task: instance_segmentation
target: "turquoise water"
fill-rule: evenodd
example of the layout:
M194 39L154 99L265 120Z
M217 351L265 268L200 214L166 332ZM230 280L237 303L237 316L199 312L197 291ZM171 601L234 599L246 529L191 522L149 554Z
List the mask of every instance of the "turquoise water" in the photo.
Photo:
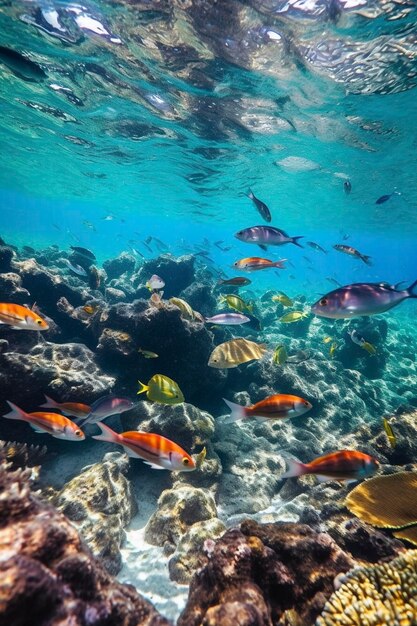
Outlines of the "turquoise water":
M156 0L76 3L56 0L0 1L0 162L0 237L15 250L14 262L31 257L21 247L31 246L44 264L70 286L76 322L44 293L20 304L36 305L62 328L53 328L51 344L86 343L102 368L96 378L113 375L116 394L136 398L136 377L146 380L156 372L177 374L187 400L213 413L213 433L188 451L197 455L204 443L223 466L216 483L219 518L229 527L247 513L284 520L297 509L281 512L282 501L278 487L269 489L268 453L275 458L282 448L307 462L340 444L365 451L370 439L390 472L400 465L415 463L410 431L403 432L393 416L401 454L376 445L382 417L417 405L416 329L417 300L409 299L384 315L356 320L364 332L375 333L377 356L353 351L346 322L317 319L298 333L297 324L276 324L287 309L272 309L271 294L280 290L295 299L294 309L303 309L340 284L367 282L411 285L417 278L416 83L417 69L416 14L414 5L405 2L236 0ZM87 325L80 306L97 297L105 315L111 307L104 288L94 291L59 262L71 253L70 245L93 250L99 268L125 251L134 257L137 269L115 286L127 289L119 309L149 294L140 291L142 265L166 252L174 258L193 254L197 270L209 269L213 275L200 273L192 282L203 281L214 295L217 278L247 275L253 283L239 293L254 302L265 326L262 332L241 331L253 340L267 342L270 350L283 341L291 354L311 350L308 362L275 369L257 362L229 371L228 378L216 378L200 354L193 353L194 379L183 347L161 327L165 343L159 346L159 328L139 344L162 353L158 363L138 358L136 343L124 361L118 352L103 354L101 328ZM152 599L157 590L142 580L151 559L160 559L163 581L157 606L175 618L186 600L170 584L161 552L149 552L140 533L157 506L158 495L172 486L166 472L153 472L139 461L131 461L136 473L128 476L140 499L142 479L146 482L144 509L133 522L123 562L123 580L131 580ZM243 404L257 401L271 392L303 394L312 400L313 410L305 422L287 420L281 437L275 427L242 425L224 431L222 396ZM47 376L19 386L7 380L7 392L0 390L3 411L7 399L34 411L44 392L62 400L93 402L104 390L87 388L86 397L78 397L77 386ZM101 460L103 449L90 439L78 457L71 445L42 435L59 461L48 459L44 481L60 488L87 464ZM264 222L246 193L250 189L271 208L272 225L301 238L302 248L289 244L264 250L237 240L235 232ZM235 261L251 255L286 260L286 268L245 274L232 268ZM0 438L34 442L25 425L2 421ZM8 355L24 357L36 345L18 338L7 328ZM335 244L346 244L371 257L372 265L332 249ZM211 333L207 341L215 345L240 333L240 327L224 334ZM210 377L200 402L193 386ZM327 335L338 344L334 360L323 338ZM134 551L143 550L145 566L140 570ZM135 329L116 323L115 329L135 336ZM254 441L254 456L247 459L248 437ZM251 462L259 475L259 486L252 483ZM308 247L308 240L321 245L327 254ZM23 55L11 62L5 48ZM6 287L0 287L0 301L7 299ZM211 316L224 309L212 303ZM146 247L149 236L162 241ZM351 193L344 193L345 181L351 182ZM385 194L392 196L383 203L375 202ZM242 490L242 503L232 500Z

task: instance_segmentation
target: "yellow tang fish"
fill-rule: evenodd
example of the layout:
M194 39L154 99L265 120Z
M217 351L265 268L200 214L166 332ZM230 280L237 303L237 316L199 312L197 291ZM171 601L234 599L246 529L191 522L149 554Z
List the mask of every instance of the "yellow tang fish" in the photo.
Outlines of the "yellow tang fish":
M338 347L338 344L335 342L333 342L330 347L329 352L330 357L333 358L336 351Z
M366 341L360 346L370 354L375 354L377 350L376 349L372 344Z
M327 344L332 341L333 338L331 336L327 336L323 339L323 343Z
M144 358L158 358L159 356L159 355L151 351L145 350L141 348L139 348L138 351Z
M229 307L241 313L247 311L252 314L253 312L253 305L246 303L243 299L236 295L232 294L225 295L221 295L218 303L222 303L226 302Z
M178 308L179 308L181 312L181 316L185 318L190 320L194 320L194 312L191 306L184 300L180 298L174 297L173 297L169 299L169 303L170 303L174 305Z
M163 404L173 405L184 402L184 397L177 383L165 375L159 374L155 374L149 381L147 385L145 385L139 381L138 382L139 386L138 395L142 393L146 392L147 398L152 401Z
M383 426L391 447L394 448L396 447L397 439L391 425L390 424L386 418L383 418Z
M277 295L272 296L272 301L274 302L278 302L284 306L289 307L293 306L294 302L294 301L289 298L286 294L282 293Z
M287 360L288 358L288 354L286 349L284 345L280 344L276 348L273 355L273 362L280 365L284 364Z
M285 323L290 323L297 322L307 317L308 317L309 313L305 311L293 311L285 314L281 317L279 319L280 322Z
M220 369L233 368L250 361L260 359L265 353L267 349L265 344L258 344L243 338L238 338L222 343L216 347L211 354L208 362L208 366Z

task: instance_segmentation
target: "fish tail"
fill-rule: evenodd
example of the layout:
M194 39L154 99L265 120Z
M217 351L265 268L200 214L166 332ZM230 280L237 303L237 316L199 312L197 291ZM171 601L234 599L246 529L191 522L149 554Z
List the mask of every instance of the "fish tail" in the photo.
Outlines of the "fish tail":
M10 419L14 419L19 420L28 421L27 413L21 409L16 405L9 401L7 401L7 403L12 410L8 413L2 416L5 418Z
M231 414L225 419L223 423L227 424L229 423L233 423L240 420L245 418L246 414L245 407L229 401L223 397L224 402L227 404L231 411Z
M110 428L104 424L100 422L96 424L100 429L102 434L91 437L97 440L113 443L119 443L119 435Z
M277 261L273 264L274 266L281 269L285 269L284 263L288 260L286 259L282 259L278 261Z
M370 256L366 255L360 255L360 257L363 262L368 265L372 265L371 258Z
M301 476L307 473L305 464L293 458L287 458L285 459L287 466L287 471L279 477L284 478L296 477Z
M138 381L139 387L139 391L138 389L137 395L138 395L145 392L149 389L148 385L143 384L141 381Z
M303 236L296 236L291 238L291 243L292 243L301 248L303 248L303 246L297 241L300 239L305 237Z
M42 408L47 408L54 409L58 408L58 403L51 398L45 394L44 395L46 402L39 406Z
M417 292L413 291L417 288L417 280L415 280L408 288L406 291L408 292L408 296L411 298L417 298Z
M246 194L248 198L252 200L254 199L254 195L251 189L249 187L247 194Z

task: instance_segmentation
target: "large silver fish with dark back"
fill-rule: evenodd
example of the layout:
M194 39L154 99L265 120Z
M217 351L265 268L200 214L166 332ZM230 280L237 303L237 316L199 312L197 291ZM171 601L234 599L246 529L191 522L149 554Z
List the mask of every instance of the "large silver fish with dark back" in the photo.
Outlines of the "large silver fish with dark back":
M302 238L303 236L290 237L285 231L271 226L259 225L244 229L236 233L235 237L244 242L257 244L264 250L266 250L268 245L272 245L277 246L292 243L300 247L304 247L298 243L298 239Z
M417 279L407 289L401 290L396 289L395 285L390 285L387 283L359 283L347 285L334 290L322 297L311 307L311 311L317 316L334 319L339 319L350 318L360 316L368 316L382 313L396 306L406 299L411 298L417 298Z

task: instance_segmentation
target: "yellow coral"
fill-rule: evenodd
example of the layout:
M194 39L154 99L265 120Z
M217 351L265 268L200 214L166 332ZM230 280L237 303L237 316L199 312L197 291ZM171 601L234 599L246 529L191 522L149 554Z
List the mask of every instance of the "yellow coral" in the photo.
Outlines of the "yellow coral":
M332 595L326 604L321 615L316 622L315 626L415 626L417 622L417 550L411 550L403 555L387 563L357 569L346 575L340 589Z
M348 509L363 521L379 528L402 528L408 525L417 524L417 473L407 472L401 472L396 474L375 477L362 483L352 490L346 499L345 503Z

